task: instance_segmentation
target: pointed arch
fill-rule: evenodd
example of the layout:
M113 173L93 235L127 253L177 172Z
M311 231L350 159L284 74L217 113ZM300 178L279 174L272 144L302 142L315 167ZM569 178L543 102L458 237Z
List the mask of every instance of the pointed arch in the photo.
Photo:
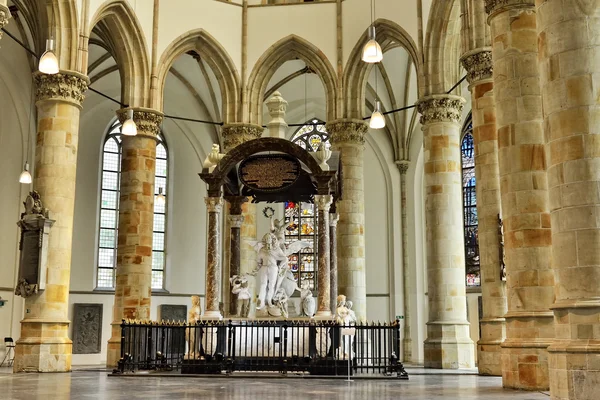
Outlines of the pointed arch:
M145 37L139 21L130 5L124 0L116 0L104 4L97 11L93 18L83 46L87 50L92 29L97 28L102 32L102 37L109 41L108 46L116 53L111 55L115 58L121 77L121 102L132 107L150 107L150 64Z
M347 62L345 70L344 81L344 91L345 107L343 113L345 118L362 118L365 114L365 103L367 83L372 64L368 64L362 61L362 49L369 39L367 27L353 49ZM374 23L377 34L377 39L383 49L390 48L393 44L398 44L406 50L414 63L416 69L418 86L420 88L422 64L415 42L410 36L401 26L394 22L386 19L377 19Z
M239 74L233 61L223 46L211 35L202 28L184 33L174 40L164 51L158 63L158 83L152 94L152 108L159 110L163 110L164 90L167 75L175 60L181 55L189 51L195 51L211 68L220 86L221 95L222 123L239 122L240 102L240 81Z
M328 120L336 119L336 109L337 87L335 70L323 52L314 45L301 37L292 34L280 40L271 46L259 59L255 65L249 77L248 84L250 122L261 125L262 121L262 114L263 96L270 80L279 67L287 61L295 59L301 59L314 71L319 75L325 89L326 103L326 115Z

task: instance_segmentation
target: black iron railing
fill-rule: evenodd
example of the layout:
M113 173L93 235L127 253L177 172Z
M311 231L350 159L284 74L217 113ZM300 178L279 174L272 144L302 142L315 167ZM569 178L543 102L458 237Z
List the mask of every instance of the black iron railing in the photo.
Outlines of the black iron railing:
M140 370L179 371L188 374L214 374L244 371L264 372L271 371L283 373L296 372L315 375L346 376L350 364L350 375L383 375L409 379L399 358L401 338L399 320L391 323L363 324L345 326L329 321L269 321L231 321L203 321L190 325L168 322L156 322L122 321L121 359L115 373L135 372Z

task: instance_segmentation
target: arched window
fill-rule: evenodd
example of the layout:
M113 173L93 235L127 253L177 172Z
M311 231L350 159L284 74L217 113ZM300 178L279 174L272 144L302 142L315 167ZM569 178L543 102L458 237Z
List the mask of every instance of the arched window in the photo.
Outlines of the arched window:
M110 127L106 136L103 149L101 185L100 220L98 250L97 281L96 287L103 289L114 289L116 276L116 260L118 229L119 195L121 169L121 158L122 150L120 133L121 125L117 119ZM165 254L166 214L166 205L159 205L155 200L154 211L153 242L152 257L152 289L164 289ZM156 152L155 195L159 194L159 188L163 188L163 195L167 196L168 190L168 149L162 133L158 137Z
M317 242L317 214L316 209L313 203L301 203L285 202L285 222L294 221L287 229L285 235L286 243L296 240L304 240L310 242L312 245L289 257L289 265L292 272L299 285L304 281L308 281L310 289L316 289L317 267L318 263L317 259L318 255ZM327 147L330 148L329 136L325 128L324 122L316 119L312 119L294 133L291 139L292 142L299 145L310 152L316 151L322 143Z
M474 143L472 132L472 123L471 114L469 114L463 128L463 137L461 145L463 198L464 214L464 230L465 252L466 274L466 283L467 287L479 287L481 283L480 268L480 258L478 240L478 222L476 190L475 165Z

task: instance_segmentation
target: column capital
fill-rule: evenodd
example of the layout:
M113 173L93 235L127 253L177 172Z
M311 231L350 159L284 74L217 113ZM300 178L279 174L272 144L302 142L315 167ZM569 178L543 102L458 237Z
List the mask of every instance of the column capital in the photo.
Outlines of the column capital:
M492 79L493 70L492 55L491 48L487 47L485 48L480 48L464 53L460 60L461 63L467 72L467 80L471 85L487 79Z
M420 120L421 125L425 125L430 123L443 122L452 122L457 124L460 123L464 102L465 104L465 99L459 96L445 94L440 95L432 95L424 97L417 102L418 111L421 115Z
M244 216L242 215L230 215L228 216L231 227L232 228L241 228L242 225L244 220Z
M314 197L314 201L315 205L317 205L319 211L325 211L328 213L333 199L331 195L315 195Z
M223 151L226 153L232 149L248 141L260 138L264 130L264 128L258 125L246 123L232 123L228 124L224 124L221 129L221 133L223 140Z
M70 102L81 109L85 96L84 93L87 89L89 82L88 77L73 71L65 71L61 70L58 74L45 74L37 71L33 75L35 86L36 102L49 100Z
M485 0L485 10L487 14L491 17L493 15L506 10L516 8L535 8L535 0Z
M338 144L343 143L364 145L365 141L365 136L368 131L368 125L365 121L357 119L338 119L327 123L326 124L326 129L329 134L333 144Z
M335 213L330 213L329 216L329 223L330 227L337 227L337 224L339 220L339 214Z
M3 4L0 4L0 29L7 25L9 20L11 16L8 6ZM0 31L0 40L2 37L3 33L4 32Z
M163 113L149 108L133 107L123 108L116 111L119 120L122 125L127 119L127 114L129 110L133 110L133 119L136 125L138 133L138 136L144 136L156 139L160 133L160 126L163 120Z
M405 175L407 172L410 164L408 160L398 160L400 161L396 161L395 163L401 175Z
M220 213L222 209L223 202L223 198L221 197L205 197L205 201L209 213L212 212Z

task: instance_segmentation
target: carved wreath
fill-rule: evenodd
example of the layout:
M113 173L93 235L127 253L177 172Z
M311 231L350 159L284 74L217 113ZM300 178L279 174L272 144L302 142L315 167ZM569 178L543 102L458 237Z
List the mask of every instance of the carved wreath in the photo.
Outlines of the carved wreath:
M275 211L273 208L269 207L265 207L263 210L263 214L266 218L270 218L274 215Z

